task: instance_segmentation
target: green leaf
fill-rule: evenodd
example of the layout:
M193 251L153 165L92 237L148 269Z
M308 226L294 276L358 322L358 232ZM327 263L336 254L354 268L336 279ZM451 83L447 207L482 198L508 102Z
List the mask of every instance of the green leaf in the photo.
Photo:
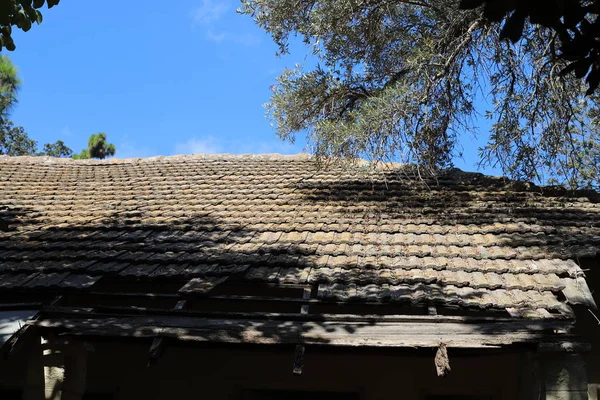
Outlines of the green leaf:
M33 3L33 7L36 8L40 8L44 5L45 1L46 0L34 0Z
M30 20L28 19L24 19L19 25L19 26L22 30L26 32L30 30L32 26L32 24Z
M36 13L36 20L37 24L41 24L43 20L43 18L42 13L37 10L35 11Z
M58 5L60 0L47 0L48 8L52 8L53 6Z
M0 38L0 45L1 43L0 49L3 45L3 47L10 51L15 51L16 47L10 35L3 34Z

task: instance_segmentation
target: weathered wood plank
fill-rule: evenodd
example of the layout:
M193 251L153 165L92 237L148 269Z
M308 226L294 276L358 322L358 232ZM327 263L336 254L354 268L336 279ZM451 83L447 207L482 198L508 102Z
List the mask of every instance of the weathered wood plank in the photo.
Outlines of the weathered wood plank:
M379 300L375 300L357 303L350 303L347 301L331 300L314 298L305 299L301 298L286 297L253 296L239 295L210 295L202 297L202 299L247 302L270 302L284 304L291 304L295 303L306 304L316 304L339 305L347 306L353 304L362 307L379 307L383 304L391 304ZM193 295L184 293L177 294L173 293L146 293L100 292L90 292L89 296L97 296L128 299L136 298L179 299L184 298L191 299L195 298ZM574 314L568 312L569 307L564 304L564 308L560 310L563 314L562 318L574 318ZM461 309L460 306L449 304L443 304L444 309ZM505 309L491 309L500 312ZM558 315L554 317L560 318ZM496 319L499 317L492 317Z
M91 317L108 316L122 317L131 316L135 317L140 315L162 317L199 317L235 319L278 320L318 321L379 322L414 323L446 323L450 322L470 324L483 323L504 323L509 324L514 323L544 326L544 329L552 329L558 327L568 330L575 322L569 319L553 318L542 321L538 320L527 321L521 318L506 318L467 316L425 315L411 315L327 314L280 313L258 312L222 312L200 311L174 308L170 310L161 309L106 306L90 307L47 306L42 309L43 314L47 316L55 316L60 315L68 317L82 317L87 316Z
M28 302L26 303L10 303L0 304L0 311L9 310L9 311L13 310L34 309L40 309L44 303L40 302Z
M71 335L147 337L162 337L194 341L235 343L284 344L318 344L336 346L399 347L437 347L442 340L450 348L467 348L496 347L520 343L534 343L542 341L567 340L571 336L566 334L558 335L548 333L548 326L542 322L519 321L492 323L467 324L459 322L431 322L407 323L385 322L300 321L247 320L241 319L214 319L179 317L130 317L122 318L96 316L92 318L63 318L41 319L29 323L44 328L59 328Z
M211 291L217 286L225 282L228 278L227 276L225 277L211 277L193 278L185 285L179 290L180 293L189 294L204 295Z
M544 309L533 309L511 308L507 308L506 311L513 317L517 318L536 319L555 318L551 313Z

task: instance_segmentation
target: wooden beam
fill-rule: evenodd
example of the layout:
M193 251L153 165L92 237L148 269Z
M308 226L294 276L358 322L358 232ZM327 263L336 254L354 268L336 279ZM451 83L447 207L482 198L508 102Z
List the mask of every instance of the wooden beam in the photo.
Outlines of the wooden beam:
M293 375L301 375L303 371L304 356L305 350L305 346L298 344L295 348L293 367ZM311 295L312 289L311 287L304 287L303 290L303 299L306 300L310 299ZM304 303L301 307L300 314L303 315L307 315L309 312L309 305Z
M565 341L561 341L559 342L539 343L537 347L538 352L544 353L549 352L555 352L578 353L586 353L591 351L591 344L583 342Z
M25 325L15 333L3 346L3 357L7 359L18 353L32 340L37 339L36 328L30 325Z
M571 335L565 334L558 335L550 333L557 327L545 321L514 320L509 322L492 322L466 323L462 321L446 322L432 318L428 320L385 321L360 321L244 319L223 318L217 319L179 316L163 317L133 316L104 316L94 315L90 317L61 318L53 315L49 320L44 318L28 323L43 328L52 328L60 330L68 335L152 338L157 336L182 340L206 342L270 344L290 344L379 347L438 347L440 342L444 342L449 348L473 348L498 347L519 343L552 342L571 339ZM559 324L563 321L551 321Z
M514 322L521 323L529 322L533 324L544 324L549 328L560 327L564 329L571 327L575 322L569 319L559 318L546 319L542 321L508 317L427 315L377 315L363 314L359 315L353 314L304 314L300 313L236 312L222 312L200 311L174 308L169 310L137 307L111 307L107 306L93 307L77 307L49 306L42 309L41 313L45 315L75 317L99 317L106 316L123 317L130 316L135 317L140 316L155 317L197 317L218 318L270 320L319 321L382 322L411 322L415 323L426 322L458 322L467 324L478 323L510 323Z
M526 309L510 308L506 309L510 316L517 318L540 319L551 318L555 318L551 313L544 309Z
M43 302L28 302L26 303L10 303L0 304L0 311L26 310L35 310L39 309L43 306Z

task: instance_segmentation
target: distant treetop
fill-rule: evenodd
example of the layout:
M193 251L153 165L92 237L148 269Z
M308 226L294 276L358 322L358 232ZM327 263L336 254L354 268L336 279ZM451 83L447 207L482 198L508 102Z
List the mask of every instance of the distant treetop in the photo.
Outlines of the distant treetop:
M104 159L110 156L114 156L116 149L115 145L107 143L107 137L106 133L99 133L91 135L88 142L88 147L77 154L73 154L73 159L89 159L93 158L98 159Z

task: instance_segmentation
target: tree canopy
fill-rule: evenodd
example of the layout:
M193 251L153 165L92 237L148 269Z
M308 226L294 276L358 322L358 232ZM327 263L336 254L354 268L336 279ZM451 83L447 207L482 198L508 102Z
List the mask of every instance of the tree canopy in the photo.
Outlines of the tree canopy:
M16 46L12 37L12 28L16 27L24 31L30 30L33 24L42 22L42 14L39 10L46 5L48 9L58 4L60 0L2 0L0 3L0 51L4 48L10 51L15 50Z
M8 56L0 55L0 120L3 120L7 118L12 108L17 103L17 95L21 82L20 78L18 76L18 70Z
M104 159L110 156L114 156L116 149L115 145L107 143L107 137L106 133L99 133L91 135L88 141L88 147L77 154L72 155L74 159L89 159L93 158L100 159Z
M561 73L574 72L577 78L586 78L589 88L587 93L591 94L597 89L600 82L600 21L598 17L600 13L600 0L522 0L516 1L494 0L462 0L460 6L464 9L474 9L483 6L482 12L485 18L492 22L504 22L500 35L500 39L509 39L514 43L518 42L523 35L527 21L551 29L554 33L547 45L559 48L559 56L570 63Z
M13 123L9 118L12 108L17 102L17 96L19 88L22 83L18 75L18 69L11 61L9 57L0 55L0 155L19 156L39 156L44 155L58 157L69 157L73 152L61 141L44 144L43 149L38 151L38 142L30 138L23 127L15 127Z
M41 150L39 150L37 141L30 138L24 128L16 126L9 119L2 119L0 122L0 155L17 156L41 156L64 157L70 157L72 153L71 149L67 147L63 141L59 140L54 143L46 143Z
M569 61L559 57L555 31L526 21L515 46L502 38L502 28L484 16L481 9L461 10L459 0L427 0L411 1L361 0L296 1L244 0L239 12L252 16L257 24L270 34L282 53L287 53L290 38L298 35L311 49L317 61L315 67L307 68L300 65L284 71L272 88L273 93L267 109L279 136L292 141L299 132L306 132L310 146L317 156L341 159L368 158L374 161L397 161L414 164L431 172L452 165L453 159L462 154L461 144L472 134L483 134L490 137L480 150L480 167L497 166L514 179L566 184L571 187L598 187L600 175L600 139L597 95L585 96L585 84L571 74L561 74ZM484 118L489 121L489 132L478 127Z

